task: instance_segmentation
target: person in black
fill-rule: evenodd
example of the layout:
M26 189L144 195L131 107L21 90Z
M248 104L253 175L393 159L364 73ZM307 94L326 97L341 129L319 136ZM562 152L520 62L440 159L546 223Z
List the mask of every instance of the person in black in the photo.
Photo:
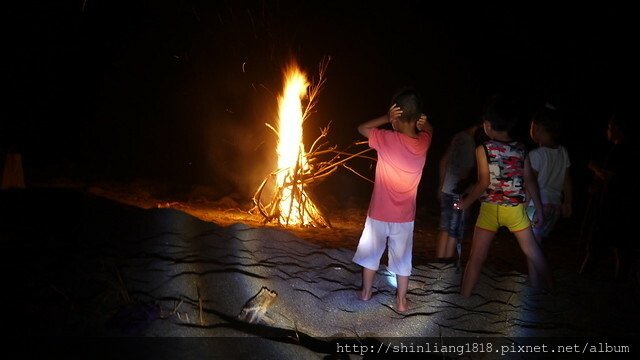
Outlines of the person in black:
M585 256L580 269L581 274L591 271L595 268L600 257L609 249L613 249L613 255L615 260L614 275L617 279L627 272L628 258L631 252L631 243L630 234L633 223L631 208L635 203L635 183L630 170L637 165L637 157L629 138L630 130L626 121L623 117L614 115L608 119L607 136L609 146L603 159L589 161L588 168L593 174L593 182L590 188L591 205L586 216L591 220L587 223L590 228L586 231L587 248Z

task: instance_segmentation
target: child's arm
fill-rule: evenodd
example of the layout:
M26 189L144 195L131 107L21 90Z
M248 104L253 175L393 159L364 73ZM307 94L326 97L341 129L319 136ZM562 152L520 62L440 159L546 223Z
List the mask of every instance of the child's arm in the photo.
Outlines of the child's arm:
M534 203L534 205L537 211L535 213L534 226L540 226L544 223L544 219L543 208L539 192L539 189L536 177L535 177L528 157L525 158L524 177L524 185L526 190L530 196Z
M358 130L360 134L369 139L371 129L376 128L387 123L394 121L399 118L403 111L395 104L390 107L388 114L379 117L365 122L358 126Z
M591 160L588 164L588 169L592 171L597 179L604 182L608 181L611 177L612 176L612 172L605 169L601 166L595 161Z
M476 148L477 176L478 180L468 195L462 199L462 201L458 204L454 204L454 207L461 210L467 209L474 202L483 194L490 183L489 167L484 148L485 147L481 145Z
M562 207L562 216L566 217L570 217L572 213L572 181L569 169L567 168L565 172L565 175L563 189L563 198L564 196Z
M439 162L439 185L440 186L437 188L441 190L444 182L444 179L446 171L446 166L448 161L449 155L449 149L447 149L442 157Z
M533 198L532 194L529 192L529 188L527 187L525 187L525 200L524 204L529 204ZM538 185L538 191L539 189L539 184L537 183L538 175L538 171L537 171L532 167L531 166L532 175Z

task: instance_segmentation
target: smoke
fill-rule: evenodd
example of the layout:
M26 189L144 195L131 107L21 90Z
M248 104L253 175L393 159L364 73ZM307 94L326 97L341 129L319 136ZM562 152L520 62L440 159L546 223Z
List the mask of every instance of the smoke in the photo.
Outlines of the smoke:
M272 118L252 118L246 114L237 114L225 113L219 115L219 119L212 119L208 134L209 141L207 147L207 164L210 168L214 184L230 192L234 192L245 198L251 198L265 177L275 169L277 160L276 153L277 136L263 123L268 122L273 124ZM265 110L263 114L268 114L272 112ZM243 116L239 118L235 115Z

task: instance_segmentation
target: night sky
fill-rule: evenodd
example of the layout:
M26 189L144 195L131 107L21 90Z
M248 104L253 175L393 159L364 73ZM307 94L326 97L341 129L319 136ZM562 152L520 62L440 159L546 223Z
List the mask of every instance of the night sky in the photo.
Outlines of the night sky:
M214 185L226 191L250 194L273 165L276 138L264 123L275 123L276 97L282 86L282 70L293 58L310 77L317 79L319 64L326 56L331 58L316 109L304 127L309 143L319 135L319 129L331 123L329 140L342 148L361 138L355 128L361 122L386 112L392 92L402 85L415 85L425 97L425 111L436 129L421 194L435 190L437 161L452 134L479 117L486 97L498 93L512 94L521 104L524 126L534 108L549 100L559 109L566 121L564 141L571 154L578 186L585 177L584 166L593 146L604 143L606 119L614 111L629 111L632 56L636 44L630 10L610 2L593 5L561 5L551 2L433 5L423 1L396 1L374 6L370 1L165 1L49 1L39 0L7 4L3 64L6 97L0 132L0 151L16 150L22 153L27 182L54 177L127 181L145 177L182 185ZM336 196L369 191L365 182L345 172L330 181L344 181Z

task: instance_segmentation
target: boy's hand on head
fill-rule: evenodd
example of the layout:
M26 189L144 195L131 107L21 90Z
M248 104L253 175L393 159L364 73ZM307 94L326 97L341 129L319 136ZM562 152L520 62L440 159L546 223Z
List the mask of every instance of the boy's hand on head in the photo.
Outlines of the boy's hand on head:
M396 120L399 120L402 113L402 111L400 107L395 104L393 104L389 109L388 114L389 122L391 123Z
M416 128L420 131L422 131L423 130L427 120L427 118L425 114L422 114L416 124Z

